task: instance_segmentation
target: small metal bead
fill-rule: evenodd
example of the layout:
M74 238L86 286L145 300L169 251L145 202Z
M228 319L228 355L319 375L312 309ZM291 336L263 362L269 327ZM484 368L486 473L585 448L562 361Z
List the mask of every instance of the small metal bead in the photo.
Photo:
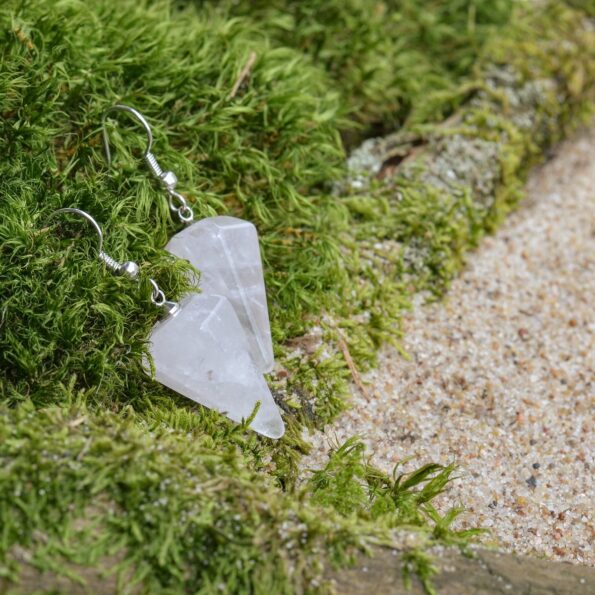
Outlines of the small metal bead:
M176 175L172 171L168 171L161 174L160 178L163 184L167 189L172 190L174 189L176 185L178 180Z
M140 269L137 263L131 261L127 261L120 265L118 272L119 274L124 275L130 278L135 279L139 276Z

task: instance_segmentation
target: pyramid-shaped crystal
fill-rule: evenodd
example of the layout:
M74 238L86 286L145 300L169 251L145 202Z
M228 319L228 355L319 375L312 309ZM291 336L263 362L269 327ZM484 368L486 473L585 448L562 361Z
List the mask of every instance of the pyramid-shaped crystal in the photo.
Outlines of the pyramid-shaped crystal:
M269 372L274 364L274 359L262 265L257 233L253 223L231 217L220 216L204 219L195 223L173 236L165 248L169 252L188 261L201 271L201 289L204 295L224 295L233 307L247 336L251 354L258 368L263 372Z
M284 425L277 407L262 374L256 367L249 352L245 333L231 305L225 297L200 294L194 294L184 300L177 311L154 326L150 338L150 350L153 360L156 380L177 392L207 407L217 410L237 422L250 416L259 400L260 408L250 427L259 433L272 438L280 438L284 433Z

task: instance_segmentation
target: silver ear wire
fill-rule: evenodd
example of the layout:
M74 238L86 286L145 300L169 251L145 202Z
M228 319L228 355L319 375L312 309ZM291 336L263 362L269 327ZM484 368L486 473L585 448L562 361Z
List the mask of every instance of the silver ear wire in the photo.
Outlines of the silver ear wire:
M159 177L162 172L151 152L153 141L152 132L148 123L141 113L131 107L120 104L116 104L105 111L102 120L102 131L105 154L108 164L111 165L111 152L109 144L109 138L105 124L109 113L112 111L122 111L127 112L136 117L143 127L147 135L147 146L145 150L144 157L151 155L156 165L155 169L151 168L154 173Z
M97 234L99 242L98 249L98 258L110 269L117 274L126 276L132 279L137 279L140 271L138 264L132 261L128 261L120 263L103 251L103 233L101 227L93 217L88 213L80 209L74 208L62 208L53 212L50 216L67 213L74 214L83 218L92 225ZM153 279L149 279L152 288L151 301L156 306L164 309L168 315L174 315L179 309L179 304L167 300L164 293Z
M135 262L129 261L121 263L107 254L103 249L103 233L100 226L94 218L86 212L80 209L74 208L62 208L54 212L53 215L64 213L70 213L81 217L88 221L93 227L97 233L99 241L98 250L98 257L107 267L117 274L129 277L129 278L136 279L139 273L139 267Z
M189 223L194 219L194 214L192 210L188 205L186 200L182 195L175 191L177 183L177 176L171 171L163 171L152 151L153 138L150 126L142 114L137 110L129 106L121 104L116 104L105 111L102 120L102 134L105 153L108 164L111 164L111 152L109 144L109 138L106 126L106 121L109 113L113 111L120 111L128 113L135 117L140 123L144 129L147 135L147 145L143 156L146 163L152 173L160 183L167 193L170 210L176 213L181 222L185 223Z

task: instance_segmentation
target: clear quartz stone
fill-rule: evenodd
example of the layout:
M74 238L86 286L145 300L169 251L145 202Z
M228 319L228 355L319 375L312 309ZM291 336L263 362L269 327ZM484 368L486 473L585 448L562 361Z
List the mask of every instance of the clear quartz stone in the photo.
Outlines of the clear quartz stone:
M182 302L177 312L153 326L150 338L150 347L156 380L175 391L205 406L218 411L237 422L249 417L260 400L260 407L250 427L259 433L271 438L280 438L285 430L279 411L261 371L256 368L249 351L246 335L231 305L225 297L201 294L193 294ZM147 362L144 367L150 373Z
M165 248L169 252L188 261L201 271L201 290L206 295L224 295L233 307L247 336L251 354L258 368L263 372L269 372L274 364L274 359L262 265L257 232L253 224L247 221L227 216L219 216L201 220L191 225L171 238Z

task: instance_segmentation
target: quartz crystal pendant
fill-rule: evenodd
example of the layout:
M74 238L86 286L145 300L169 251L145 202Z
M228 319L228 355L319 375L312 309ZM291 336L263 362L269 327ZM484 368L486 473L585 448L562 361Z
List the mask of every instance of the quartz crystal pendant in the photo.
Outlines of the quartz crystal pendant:
M224 295L233 307L242 326L246 332L251 354L256 365L262 372L269 372L274 364L274 359L262 265L257 232L253 224L247 221L227 216L217 216L198 221L172 237L165 248L169 252L188 261L201 271L201 290L206 295Z
M156 380L177 392L207 407L217 410L237 422L250 416L257 402L260 401L260 408L250 426L255 431L271 438L279 438L284 434L285 428L277 406L261 372L255 365L252 359L245 333L232 307L226 298L218 295L194 294L182 301L178 310L154 326L150 338L150 349L154 364Z

